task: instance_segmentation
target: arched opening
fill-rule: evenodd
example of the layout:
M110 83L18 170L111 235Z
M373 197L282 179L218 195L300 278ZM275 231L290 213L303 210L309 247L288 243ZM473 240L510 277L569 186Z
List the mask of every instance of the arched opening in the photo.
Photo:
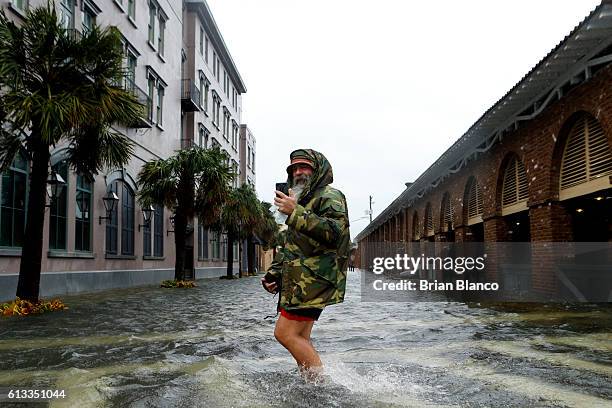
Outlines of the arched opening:
M420 241L421 236L420 231L419 219L417 210L415 211L413 215L412 228L412 241L416 242Z
M454 211L449 193L446 191L442 199L440 210L440 219L441 231L443 234L444 240L448 242L454 242L455 238L454 229L453 216L454 218Z
M559 197L570 216L573 241L582 242L612 241L612 154L607 138L599 121L591 115L586 113L580 113L572 122L563 147L559 177Z
M434 229L433 214L432 207L431 203L427 203L425 212L424 227L424 235L428 242L435 242L434 233L435 235Z
M483 201L481 189L475 177L472 176L467 183L464 196L464 215L465 223L468 227L466 233L466 241L483 242L484 240L483 209Z
M516 154L511 154L506 161L503 173L501 197L502 216L507 226L506 240L513 242L527 242L531 240L530 233L530 226L529 213L527 205L528 197L528 188L527 177L524 165L520 159Z

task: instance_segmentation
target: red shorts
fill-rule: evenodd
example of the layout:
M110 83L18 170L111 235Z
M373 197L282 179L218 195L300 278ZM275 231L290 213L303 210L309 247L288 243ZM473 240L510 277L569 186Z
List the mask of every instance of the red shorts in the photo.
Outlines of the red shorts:
M280 307L280 312L282 316L283 316L287 319L297 321L317 321L323 309L312 308L308 309L298 309L290 312Z

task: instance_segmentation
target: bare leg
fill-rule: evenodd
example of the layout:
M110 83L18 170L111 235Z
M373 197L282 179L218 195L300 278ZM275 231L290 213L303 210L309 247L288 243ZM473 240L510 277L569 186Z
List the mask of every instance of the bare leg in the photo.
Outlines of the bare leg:
M307 372L311 372L316 373L320 372L322 365L320 358L317 352L310 341L310 335L314 322L312 321L296 321L287 319L281 315L277 321L274 334L277 340L289 351L296 361L302 373Z

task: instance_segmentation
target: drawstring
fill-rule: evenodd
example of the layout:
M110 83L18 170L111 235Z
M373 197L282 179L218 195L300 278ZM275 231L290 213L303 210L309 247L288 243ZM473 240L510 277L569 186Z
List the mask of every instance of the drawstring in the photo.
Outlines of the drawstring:
M281 297L279 294L277 305L277 313L274 315L269 315L265 317L264 316L264 320L271 318L276 318L278 315L280 311L280 303ZM277 296L276 295L280 293L280 287L279 290L275 293L273 298Z

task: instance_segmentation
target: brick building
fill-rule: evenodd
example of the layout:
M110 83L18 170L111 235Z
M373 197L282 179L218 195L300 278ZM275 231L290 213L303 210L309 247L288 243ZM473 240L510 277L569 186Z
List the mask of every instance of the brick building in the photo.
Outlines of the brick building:
M605 0L490 109L413 183L406 183L406 189L367 227L356 237L362 267L369 268L373 256L380 256L380 243L399 242L483 241L487 242L612 241L612 1ZM534 287L547 286L546 268L541 268L544 272L533 274Z

